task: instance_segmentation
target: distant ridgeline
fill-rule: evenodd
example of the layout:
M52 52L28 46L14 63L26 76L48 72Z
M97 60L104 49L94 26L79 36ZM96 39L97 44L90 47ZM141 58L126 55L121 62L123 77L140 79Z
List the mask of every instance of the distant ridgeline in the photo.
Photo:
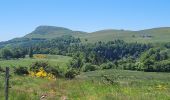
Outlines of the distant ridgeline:
M77 31L73 31L69 29L59 27L41 26L36 29L36 30L22 38L17 38L4 42L0 42L1 51L0 56L3 59L10 59L24 57L29 54L30 49L33 54L46 54L59 55L70 56L74 58L70 63L69 67L76 69L83 69L83 71L93 70L100 69L107 69L114 68L119 69L136 70L145 71L170 72L170 28L158 28L146 30L138 31L114 30L106 30L89 33Z
M46 40L48 39L38 38L17 38L4 42L0 42L0 48L7 46L13 46L11 47L19 46L28 46L33 44L34 43L41 42ZM26 45L26 44L27 44L28 45Z
M7 45L18 45L27 44L27 45L31 43L54 39L58 37L67 36L72 36L76 38L80 38L81 42L86 43L91 43L100 42L98 41L106 42L116 40L124 40L125 42L129 42L148 43L165 43L170 42L170 27L155 28L151 29L143 30L139 31L121 30L115 30L111 29L98 31L90 33L79 31L75 31L65 28L61 27L49 26L39 26L32 32L23 37L19 38L17 38L4 42L0 42L0 47L3 47Z

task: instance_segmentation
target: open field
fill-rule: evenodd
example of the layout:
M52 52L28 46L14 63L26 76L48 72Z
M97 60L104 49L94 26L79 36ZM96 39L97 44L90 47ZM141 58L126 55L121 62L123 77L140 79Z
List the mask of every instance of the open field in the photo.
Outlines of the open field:
M79 37L82 38L82 42L84 39L88 39L88 42L94 43L98 41L102 41L105 42L119 39L122 40L127 41L125 42L130 42L147 43L163 43L170 42L169 37L170 39L170 28L156 28L152 29L138 31L134 31L122 30L104 30L91 33L88 34L83 36L84 37Z
M116 70L112 69L110 70L102 70L83 73L82 73L74 79L73 80L69 80L61 78L57 78L56 80L49 80L45 78L37 78L29 76L19 76L12 74L11 73L10 82L10 100L40 100L38 99L43 95L47 95L46 99L49 100L65 100L65 98L69 99L70 100L126 100L169 100L170 98L170 74L168 73L164 73L144 72L132 71L120 70ZM0 93L0 98L3 99L3 78L4 74L1 74L0 79L0 89L1 95ZM102 76L107 76L108 80Z
M28 57L23 59L21 58L22 59L10 60L0 60L0 66L3 67L8 67L6 66L11 67L17 67L21 66L28 67L34 62L39 61L44 61L49 63L50 65L56 67L54 66L58 66L63 69L65 69L67 65L67 64L71 59L71 57L56 55L47 55L47 58L39 59L34 58L32 59L28 58Z

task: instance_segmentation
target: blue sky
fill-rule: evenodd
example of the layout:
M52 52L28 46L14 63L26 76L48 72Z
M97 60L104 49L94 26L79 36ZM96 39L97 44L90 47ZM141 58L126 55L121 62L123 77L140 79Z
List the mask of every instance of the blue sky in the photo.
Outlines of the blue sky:
M42 25L48 25L66 27L74 30L78 30L90 32L103 29L119 29L138 30L156 27L166 27L170 26L170 0L0 0L0 41L8 40L16 37L20 37L33 31L37 26Z

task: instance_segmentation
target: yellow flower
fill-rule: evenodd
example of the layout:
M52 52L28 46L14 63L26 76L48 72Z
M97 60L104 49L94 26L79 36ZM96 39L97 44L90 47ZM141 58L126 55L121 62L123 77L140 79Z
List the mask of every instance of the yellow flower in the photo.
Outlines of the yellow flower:
M36 76L35 75L35 73L31 71L30 70L29 75L32 77Z
M167 89L165 85L158 85L157 84L156 89L161 90L166 90Z
M47 73L42 67L38 70L40 71L35 74L37 78L38 77L46 77L47 75Z
M42 59L47 58L47 56L42 54L36 54L35 53L34 58L38 59Z
M53 74L49 73L46 72L43 68L42 66L37 73L35 72L30 71L29 74L30 76L35 77L48 78L50 80L56 80L56 78Z

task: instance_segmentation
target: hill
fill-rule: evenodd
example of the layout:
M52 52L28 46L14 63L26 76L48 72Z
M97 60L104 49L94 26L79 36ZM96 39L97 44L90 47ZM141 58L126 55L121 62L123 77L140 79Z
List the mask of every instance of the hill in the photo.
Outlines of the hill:
M37 27L34 31L29 34L28 33L25 37L24 35L24 38L40 38L49 39L59 37L65 35L80 36L86 33L87 32L75 31L65 28L61 27L49 26L40 26L38 27Z
M80 31L75 31L65 28L61 27L49 26L38 26L34 31L27 35L23 37L26 38L40 38L49 39L62 36L65 35L72 35L72 36L81 38L83 42L86 38L87 39L89 43L90 42L104 41L104 42L118 39L123 40L127 42L142 42L147 43L164 42L170 42L170 27L165 27L155 28L143 30L136 31L126 30L117 30L113 29L103 30L98 31L89 33Z
M131 42L148 43L161 43L170 42L170 27L165 27L149 29L137 31L123 30L117 30L111 29L107 30L103 30L89 33L81 31L74 31L70 29L61 27L49 26L40 26L35 29L35 30L21 38L17 38L4 42L0 42L0 47L3 47L7 45L14 45L12 46L21 45L27 45L33 42L40 42L45 40L49 40L55 38L60 37L64 35L70 35L81 39L81 41L85 43L85 42L94 43L98 41L102 41L105 42L118 39L123 40L127 42Z
M156 28L143 30L137 31L121 30L105 30L94 32L93 32L89 34L82 38L86 38L90 41L88 42L104 41L108 41L118 39L123 40L127 42L133 42L152 43L169 42L170 42L170 27L164 27L160 28Z

